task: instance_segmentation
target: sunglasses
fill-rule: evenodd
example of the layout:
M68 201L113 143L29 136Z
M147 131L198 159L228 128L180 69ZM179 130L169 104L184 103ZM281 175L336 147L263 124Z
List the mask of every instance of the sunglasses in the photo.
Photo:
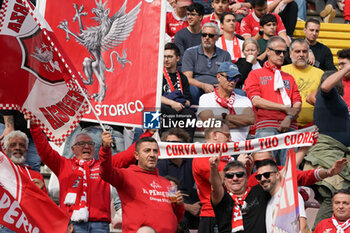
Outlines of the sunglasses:
M221 73L219 73L220 75L226 78L228 82L234 81L233 80L237 83L240 77L238 76L240 75L238 75L234 77L230 77Z
M278 56L282 54L282 52L285 57L287 53L287 51L285 50L277 50L270 48L269 49L273 51L274 51L274 53Z
M237 173L231 172L225 173L225 178L231 179L236 175L237 178L243 178L241 177L245 176L245 172L235 172Z
M215 34L207 33L203 33L200 35L204 38L208 36L210 38L214 38L216 35Z
M96 144L94 142L90 141L81 141L77 142L73 145L81 146L81 147L86 145L87 144L89 146L93 146Z
M272 172L267 172L260 174L258 174L255 176L258 181L260 181L262 178L263 175L265 179L268 179L272 173L278 173L275 171L270 171Z

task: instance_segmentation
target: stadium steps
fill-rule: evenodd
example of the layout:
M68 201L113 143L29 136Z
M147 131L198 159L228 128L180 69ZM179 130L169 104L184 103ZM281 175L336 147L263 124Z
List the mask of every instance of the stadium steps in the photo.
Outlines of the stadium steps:
M338 64L337 51L347 48L350 48L350 25L346 24L338 23L321 23L319 36L318 41L324 44L331 49L334 63L337 67ZM305 22L301 21L298 21L293 36L296 38L304 38L305 34L304 33L304 28Z

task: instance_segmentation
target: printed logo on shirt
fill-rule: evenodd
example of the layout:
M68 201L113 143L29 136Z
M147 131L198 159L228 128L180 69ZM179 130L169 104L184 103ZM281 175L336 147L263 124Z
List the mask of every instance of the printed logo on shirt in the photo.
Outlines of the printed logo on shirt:
M290 90L290 84L289 80L283 80L284 85L286 89Z
M154 189L158 189L162 187L157 183L154 181L153 181L150 186L154 188Z
M269 81L272 80L272 76L262 76L264 77L260 77L260 81L261 85L265 85L268 84Z
M160 129L160 123L161 117L160 119L161 113L158 111L151 111L149 112L144 112L143 115L143 128L146 129Z

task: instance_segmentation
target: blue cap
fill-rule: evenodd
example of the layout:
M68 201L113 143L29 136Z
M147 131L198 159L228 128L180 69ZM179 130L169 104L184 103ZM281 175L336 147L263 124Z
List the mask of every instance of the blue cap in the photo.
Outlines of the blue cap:
M241 77L241 75L239 71L237 66L231 62L222 62L218 70L218 73L225 72L228 77L232 79L231 80L232 82L233 78L237 78ZM229 79L228 81L230 81Z

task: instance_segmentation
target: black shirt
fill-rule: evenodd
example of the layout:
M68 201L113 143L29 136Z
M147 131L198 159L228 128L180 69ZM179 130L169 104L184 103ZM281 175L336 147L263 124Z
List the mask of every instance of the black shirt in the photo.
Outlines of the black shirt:
M266 192L262 189L260 185L255 185L251 190L245 200L247 204L246 208L242 210L244 231L240 231L239 233L266 233L265 214L267 204L270 198L270 194ZM224 197L221 201L217 206L213 207L215 213L216 219L220 233L231 233L232 229L232 216L233 212L234 202L230 195L225 191Z
M342 143L347 147L350 147L350 119L348 107L345 102L337 92L336 87L327 93L320 90L317 95L314 112L314 124L317 125L319 129L319 133L327 135L337 140Z

